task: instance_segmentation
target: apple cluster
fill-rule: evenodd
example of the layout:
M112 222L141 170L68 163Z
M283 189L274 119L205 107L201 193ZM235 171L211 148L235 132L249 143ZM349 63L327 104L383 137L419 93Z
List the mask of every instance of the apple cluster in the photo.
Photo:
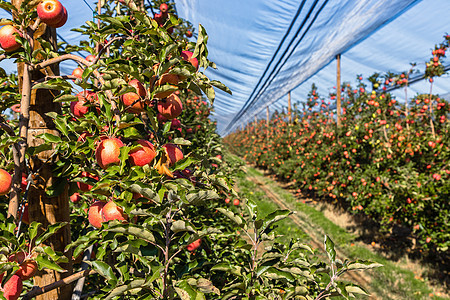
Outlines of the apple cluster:
M58 28L64 26L67 21L68 17L68 13L65 7L57 0L42 0L36 7L38 16L41 21L42 22L54 28ZM22 46L16 39L17 36L23 37L22 33L11 24L8 24L0 28L0 46L4 51L8 52L12 52L17 50Z

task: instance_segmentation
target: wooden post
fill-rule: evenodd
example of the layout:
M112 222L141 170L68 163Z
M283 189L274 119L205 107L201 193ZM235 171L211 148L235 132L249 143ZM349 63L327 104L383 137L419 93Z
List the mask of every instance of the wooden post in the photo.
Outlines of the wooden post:
M337 126L340 127L341 125L341 80L341 68L340 66L341 56L339 53L336 57L337 63L337 76L336 89L337 109Z
M269 108L267 105L266 110L266 114L267 126L269 126L270 122L269 116L270 116L269 112Z
M59 184L59 180L52 175L51 161L56 160L57 156L53 154L53 150L48 150L40 153L29 162L31 172L37 172L28 194L29 212L30 221L36 221L43 224L44 228L49 225L61 222L70 222L70 215L68 189L67 183L63 188L62 192L56 197L47 197L46 188L54 187ZM34 147L45 143L44 140L35 137L43 133L49 133L59 136L52 119L45 114L51 112L62 113L60 104L52 101L56 96L55 91L39 89L31 91L27 138L27 145ZM66 255L69 259L69 263L59 265L68 271L64 273L46 270L39 272L34 278L34 284L41 287L57 281L72 274L72 255L70 250ZM45 242L56 251L65 252L64 250L71 240L70 226L66 225ZM41 24L34 36L34 50L41 47L37 40L38 36L51 43L56 49L57 45L56 34L56 29ZM72 285L67 285L36 297L37 300L60 299L71 299ZM59 66L55 65L40 71L31 71L29 75L32 82L44 78L46 74L53 75L59 75ZM24 71L28 67L22 63L18 64L19 86L22 91L24 80ZM13 0L12 4L19 9L24 0Z
M291 91L289 91L288 94L288 114L289 124L293 123L292 122L292 116L291 101Z

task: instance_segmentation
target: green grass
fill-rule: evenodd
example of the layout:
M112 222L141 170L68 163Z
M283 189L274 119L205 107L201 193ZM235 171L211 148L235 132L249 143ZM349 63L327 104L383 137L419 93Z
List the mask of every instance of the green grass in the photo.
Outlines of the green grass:
M415 278L415 274L410 270L404 269L397 264L372 251L365 246L355 242L357 235L348 232L325 217L323 213L310 205L300 202L290 193L280 187L274 182L266 177L260 172L254 168L248 167L247 174L254 177L263 182L289 206L296 211L301 212L299 215L304 221L314 225L319 232L326 233L335 243L338 248L350 259L362 259L375 261L384 265L383 267L368 271L372 280L371 279L370 289L383 299L450 299L436 296L431 297L429 296L432 291L427 282ZM266 215L272 212L278 208L276 204L269 200L263 191L255 184L244 177L246 176L239 176L238 181L238 186L242 197L253 200L257 205L259 210L262 215ZM288 241L292 238L303 238L306 244L310 238L300 227L289 218L280 222L276 232L283 235L282 241ZM235 156L230 155L235 163L243 163L240 159Z

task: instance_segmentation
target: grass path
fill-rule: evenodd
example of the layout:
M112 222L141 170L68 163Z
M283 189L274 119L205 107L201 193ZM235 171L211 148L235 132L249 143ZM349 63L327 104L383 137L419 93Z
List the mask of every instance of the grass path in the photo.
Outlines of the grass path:
M284 239L287 241L294 237L304 238L306 242L323 253L323 238L326 233L336 244L340 258L359 259L371 260L383 264L385 267L363 272L355 272L353 276L347 279L353 282L360 284L371 292L371 299L450 299L444 296L444 293L432 288L428 282L419 275L420 269L415 272L407 268L411 264L405 259L398 262L390 261L374 251L370 246L358 241L358 235L349 232L345 229L329 220L322 211L297 199L293 194L281 188L279 184L265 176L257 170L248 166L244 166L245 176L241 176L238 180L238 185L241 197L251 199L257 203L260 211L267 214L278 208L291 210L297 212L279 224L278 232L284 235ZM232 158L238 160L237 156Z

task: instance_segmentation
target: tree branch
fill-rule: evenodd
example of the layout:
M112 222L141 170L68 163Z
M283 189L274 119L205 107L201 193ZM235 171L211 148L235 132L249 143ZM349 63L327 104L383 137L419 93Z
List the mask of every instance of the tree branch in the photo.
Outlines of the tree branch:
M86 277L93 274L97 273L97 271L90 269L92 270L84 270L74 274L56 282L55 282L43 287L40 287L34 286L31 291L26 294L22 297L22 300L29 300L39 295L43 294L52 290L71 283L83 277Z

